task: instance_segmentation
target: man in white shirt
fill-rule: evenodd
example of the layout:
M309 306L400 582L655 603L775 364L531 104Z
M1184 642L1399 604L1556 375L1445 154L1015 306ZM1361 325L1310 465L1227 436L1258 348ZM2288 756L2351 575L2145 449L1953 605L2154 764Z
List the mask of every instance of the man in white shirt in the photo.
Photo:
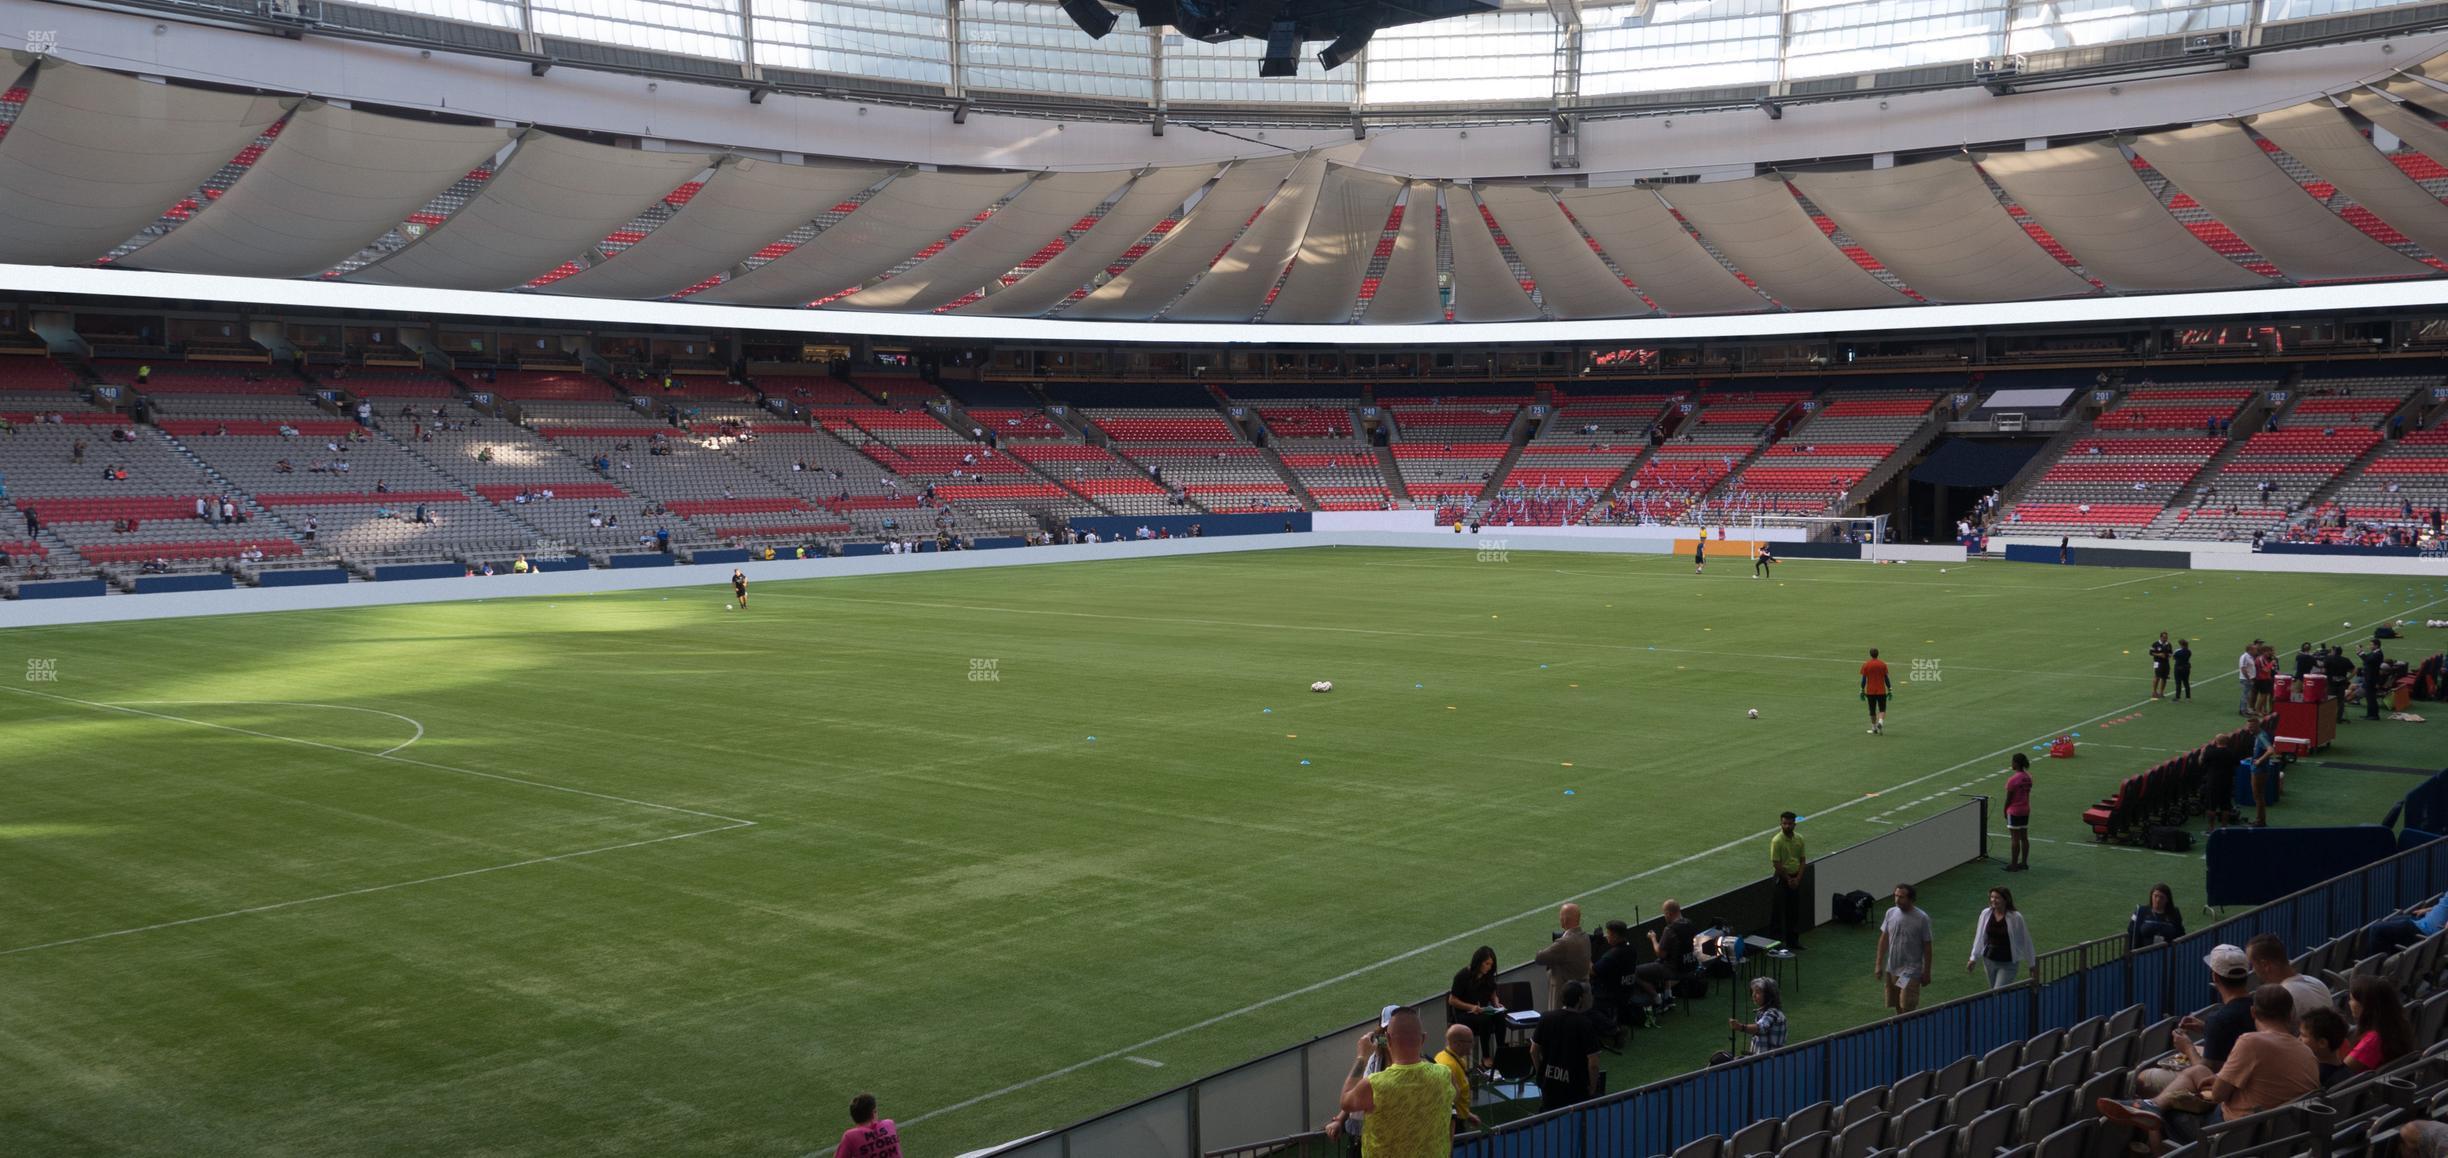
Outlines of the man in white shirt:
M2239 714L2249 717L2253 685L2256 674L2256 657L2248 646L2239 656L2237 664L2237 676L2239 687Z
M1883 981L1886 1006L1897 1015L1917 1009L1921 986L1933 975L1934 941L1932 925L1927 912L1917 907L1917 890L1910 883L1898 884L1893 891L1893 904L1882 922L1873 972Z

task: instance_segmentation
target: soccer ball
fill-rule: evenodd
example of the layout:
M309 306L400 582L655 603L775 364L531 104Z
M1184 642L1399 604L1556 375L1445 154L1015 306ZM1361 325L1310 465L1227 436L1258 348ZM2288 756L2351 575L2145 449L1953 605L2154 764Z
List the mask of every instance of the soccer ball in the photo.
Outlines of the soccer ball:
M2353 625L2351 621L2347 621L2342 624L2345 628L2352 629Z
M1310 685L1313 692L1321 693L1330 692L1333 686L1331 681L1316 681Z
M737 605L728 603L723 606L726 611L732 611L737 609Z
M1758 719L1760 714L1757 708L1748 709L1747 716L1751 719Z

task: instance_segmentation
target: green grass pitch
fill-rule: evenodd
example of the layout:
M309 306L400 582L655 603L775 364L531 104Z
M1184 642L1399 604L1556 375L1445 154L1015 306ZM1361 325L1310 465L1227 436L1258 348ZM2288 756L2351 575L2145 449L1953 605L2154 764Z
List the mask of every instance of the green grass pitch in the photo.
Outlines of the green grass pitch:
M742 613L719 588L2 631L9 693L0 696L0 1153L19 1155L724 1155L829 1153L851 1092L873 1089L918 1154L945 1155L1059 1125L1438 989L1479 942L1512 965L1545 941L1556 901L1580 895L1596 921L1759 876L1776 811L1797 809L1815 851L1837 848L1999 784L2007 755L2065 729L2084 733L2080 757L2039 767L2036 871L2009 878L1975 864L1933 883L1944 998L1972 991L1951 957L1988 883L2012 882L2044 948L2117 931L2148 880L2167 877L2198 905L2199 859L2090 846L2078 812L2122 776L2233 723L2238 644L2334 638L2440 604L2448 592L2405 580L2011 566L1786 562L1765 582L1731 558L1695 578L1687 560L1635 556L1323 549L759 585ZM1830 930L1814 945L1794 1007L1797 1040L1875 1016L1866 939ZM2277 823L2373 820L2413 777L2304 765ZM1724 1039L1713 1010L1609 1060L1615 1089L1691 1067ZM2146 641L2161 628L2196 639L2199 702L2147 705ZM2442 748L2416 724L2349 727L2337 760L2436 768ZM1887 735L1867 736L1853 673L1868 646L1883 647L1901 682Z

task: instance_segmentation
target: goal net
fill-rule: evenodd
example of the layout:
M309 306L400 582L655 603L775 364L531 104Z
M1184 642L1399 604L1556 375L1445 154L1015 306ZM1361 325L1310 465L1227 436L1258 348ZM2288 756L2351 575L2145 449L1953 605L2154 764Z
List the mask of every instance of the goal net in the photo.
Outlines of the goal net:
M1774 528L1803 531L1805 541L1854 543L1861 546L1863 559L1880 559L1887 540L1888 515L1852 517L1770 515L1753 515L1750 524L1754 530Z

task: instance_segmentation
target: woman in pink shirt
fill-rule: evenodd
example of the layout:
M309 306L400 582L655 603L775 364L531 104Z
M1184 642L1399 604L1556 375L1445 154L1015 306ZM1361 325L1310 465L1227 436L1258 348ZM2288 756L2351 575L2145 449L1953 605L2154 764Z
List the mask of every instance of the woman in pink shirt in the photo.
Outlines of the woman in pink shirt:
M2029 856L2029 825L2031 807L2030 796L2033 784L2028 758L2020 751L2012 756L2012 771L2007 781L2003 811L2010 834L2010 861L2005 871L2027 871Z
M2342 1057L2351 1073L2376 1070L2413 1052L2416 1035L2395 983L2376 973L2355 976L2349 988L2349 1010L2355 1027L2352 1045Z

